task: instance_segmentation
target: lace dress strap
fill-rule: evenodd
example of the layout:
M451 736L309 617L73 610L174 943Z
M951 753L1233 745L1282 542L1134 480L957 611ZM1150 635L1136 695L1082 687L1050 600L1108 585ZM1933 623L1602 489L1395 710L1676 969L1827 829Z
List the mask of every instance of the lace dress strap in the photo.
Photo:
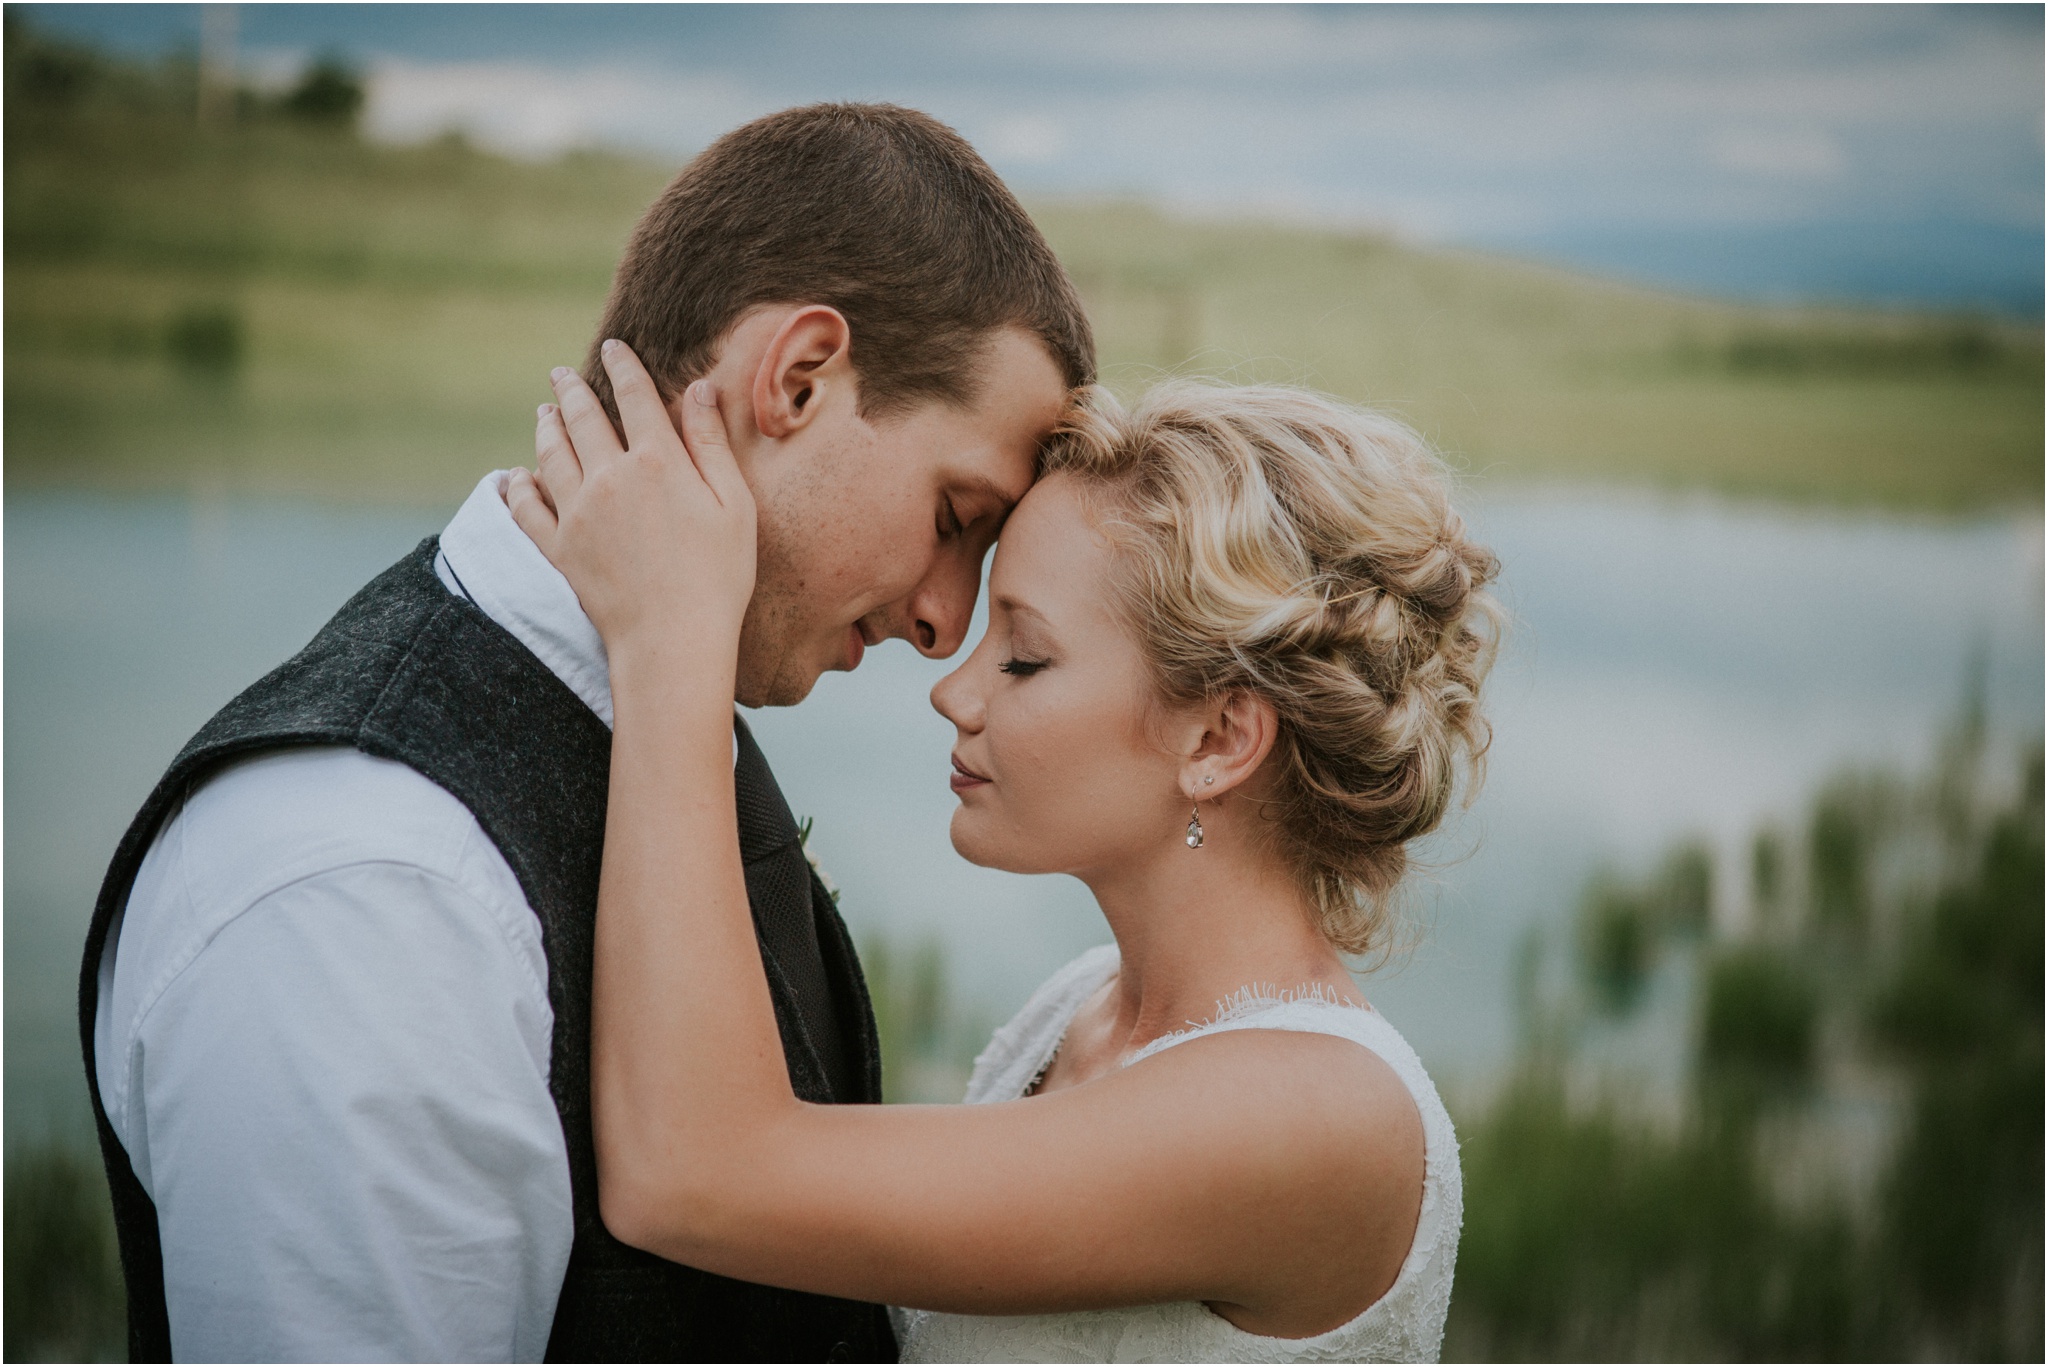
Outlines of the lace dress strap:
M1426 1138L1423 1200L1413 1241L1394 1284L1377 1302L1344 1326L1307 1340L1272 1340L1246 1334L1217 1317L1215 1347L1235 1347L1237 1360L1258 1360L1279 1349L1291 1360L1436 1360L1440 1351L1462 1221L1462 1176L1455 1128L1421 1060L1396 1029L1378 1011L1337 1000L1317 990L1296 994L1247 989L1224 1005L1214 1020L1155 1040L1129 1060L1134 1063L1189 1040L1240 1029L1271 1029L1330 1034L1351 1040L1383 1059L1401 1080L1417 1107Z
M1429 1110L1424 1101L1441 1103L1420 1059L1395 1028L1373 1008L1344 1002L1314 985L1304 992L1280 992L1248 988L1222 1004L1213 1020L1162 1036L1134 1053L1125 1063L1128 1067L1171 1047L1204 1036L1242 1029L1270 1029L1329 1034L1352 1040L1381 1058L1393 1069L1422 1109Z
M1032 1082L1049 1063L1069 1023L1084 1002L1117 972L1120 960L1115 944L1091 948L1062 968L1038 988L1016 1016L996 1030L974 1064L964 1099L969 1104L1013 1100L1024 1095Z

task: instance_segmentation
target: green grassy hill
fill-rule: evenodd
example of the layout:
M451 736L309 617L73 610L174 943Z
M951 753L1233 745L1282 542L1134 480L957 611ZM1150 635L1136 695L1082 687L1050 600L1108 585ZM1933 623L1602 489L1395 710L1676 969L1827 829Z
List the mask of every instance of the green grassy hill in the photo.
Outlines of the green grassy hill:
M1949 508L2041 500L2043 412L2040 329L1920 316L1760 309L1678 297L1516 261L1401 246L1383 239L1274 227L1176 223L1144 210L1047 207L1039 217L1089 297L1112 378L1138 379L1149 367L1182 367L1255 378L1291 378L1402 413L1475 474L1490 480L1599 482L1698 487L1743 494Z
M265 488L373 498L449 500L485 468L523 461L549 366L580 361L625 233L673 168L597 155L529 165L448 141L411 149L371 145L341 129L254 115L216 131L197 130L176 69L146 73L38 46L9 26L6 132L6 429L9 485ZM1107 377L1126 389L1166 370L1296 380L1399 411L1484 481L1568 481L1699 487L1742 494L1949 509L2041 501L2044 426L2040 328L1902 315L1768 311L1676 297L1507 260L1407 246L1379 237L1256 224L1186 222L1131 205L1040 204L1033 209L1080 284L1098 326Z

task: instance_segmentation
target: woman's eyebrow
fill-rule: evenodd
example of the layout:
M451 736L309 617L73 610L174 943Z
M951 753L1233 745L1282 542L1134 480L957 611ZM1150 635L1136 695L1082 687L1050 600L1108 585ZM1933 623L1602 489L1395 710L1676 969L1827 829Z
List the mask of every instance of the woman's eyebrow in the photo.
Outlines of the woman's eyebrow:
M1049 630L1051 623L1044 613L1029 604L1009 595L996 595L993 600L995 604L1013 616L1026 616L1032 618L1042 627Z

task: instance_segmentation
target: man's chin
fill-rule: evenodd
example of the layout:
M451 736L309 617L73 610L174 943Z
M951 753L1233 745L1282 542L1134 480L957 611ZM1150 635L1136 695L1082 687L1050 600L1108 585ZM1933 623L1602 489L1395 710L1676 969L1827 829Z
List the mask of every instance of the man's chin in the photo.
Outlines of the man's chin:
M820 675L819 671L797 668L779 670L764 678L736 680L735 701L749 708L793 706L805 700L813 689Z

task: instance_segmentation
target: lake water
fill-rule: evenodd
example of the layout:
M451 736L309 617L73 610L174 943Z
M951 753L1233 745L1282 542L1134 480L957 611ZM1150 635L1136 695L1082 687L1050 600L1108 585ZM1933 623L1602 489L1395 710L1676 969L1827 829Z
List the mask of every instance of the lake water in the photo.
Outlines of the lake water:
M1422 942L1399 966L1366 978L1366 989L1450 1087L1477 1088L1513 1054L1512 963L1530 928L1560 939L1586 876L1601 866L1644 867L1677 836L1704 836L1720 859L1716 915L1739 921L1747 837L1759 819L1796 819L1817 783L1846 763L1922 764L1960 701L1970 658L1982 657L1993 729L2010 737L2042 729L2042 522L2038 513L1953 522L1803 511L1641 495L1564 491L1483 497L1468 512L1502 557L1515 627L1489 703L1497 731L1488 785L1475 805L1429 846L1432 871L1408 897ZM84 1131L74 1012L78 951L99 875L126 821L184 739L231 695L294 651L357 586L440 525L448 513L195 498L142 499L42 493L9 496L5 510L5 1094L8 1143ZM813 848L844 890L843 907L856 932L941 940L957 995L987 1020L1003 1019L1050 970L1108 933L1079 884L977 870L947 845L949 728L924 700L944 668L892 642L853 675L829 675L802 707L749 715L797 813L816 819ZM1661 1051L1675 1058L1684 1020L1667 1012Z

